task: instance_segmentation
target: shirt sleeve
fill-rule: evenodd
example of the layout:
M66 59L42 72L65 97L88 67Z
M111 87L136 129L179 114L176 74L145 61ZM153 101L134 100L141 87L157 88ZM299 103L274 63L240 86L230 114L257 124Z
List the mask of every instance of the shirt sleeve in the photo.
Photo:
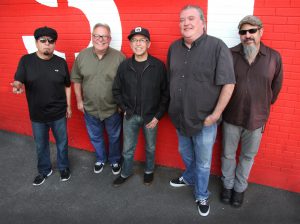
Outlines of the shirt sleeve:
M271 89L272 87L272 92L273 98L272 96L271 104L276 103L274 102L278 99L277 98L282 86L283 76L283 68L281 56L278 54L276 65L276 70L274 75L274 79L272 80L272 84Z
M230 51L224 42L220 41L219 43L220 45L218 50L219 50L218 54L217 55L217 61L216 72L215 83L216 85L235 84L236 82L234 73L234 69L232 55Z
M25 60L24 57L24 55L20 60L18 65L17 70L15 74L14 79L16 81L18 81L22 83L25 83L26 79L26 71L24 61Z
M82 75L81 75L79 67L78 67L80 58L80 54L79 54L74 62L71 72L71 81L77 83L82 83Z
M71 85L70 76L68 67L66 61L64 61L65 70L66 74L65 79L65 85L66 87L70 87Z

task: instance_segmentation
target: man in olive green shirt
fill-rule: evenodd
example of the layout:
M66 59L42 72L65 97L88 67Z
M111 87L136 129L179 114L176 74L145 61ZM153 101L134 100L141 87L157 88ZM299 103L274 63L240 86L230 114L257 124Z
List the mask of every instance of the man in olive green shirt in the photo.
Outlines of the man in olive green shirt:
M103 170L104 164L108 161L112 167L112 171L115 175L119 174L121 169L120 164L120 160L121 156L120 149L121 117L118 112L117 107L112 95L112 86L119 64L126 58L121 52L109 47L111 40L110 26L99 23L94 26L92 34L92 41L93 47L88 48L81 51L76 59L71 72L71 80L74 84L74 89L76 97L78 110L84 113L85 122L91 142L94 147L96 155L96 160L94 168L94 173L99 173ZM104 138L104 127L108 135L109 145L108 156L106 152Z

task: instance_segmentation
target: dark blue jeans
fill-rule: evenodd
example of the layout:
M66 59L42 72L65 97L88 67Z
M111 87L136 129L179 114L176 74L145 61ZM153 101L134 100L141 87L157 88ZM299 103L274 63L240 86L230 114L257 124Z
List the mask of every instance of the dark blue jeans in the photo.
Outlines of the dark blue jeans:
M43 123L37 122L32 122L32 129L35 142L37 155L38 163L37 167L40 174L46 175L50 172L51 168L50 152L49 143L49 130L51 129L56 142L57 152L57 168L61 171L65 169L65 168L69 168L68 153L68 145L67 126L67 122L65 117L55 121Z
M120 114L116 112L111 116L107 118L102 121L98 118L91 115L85 112L84 115L85 120L87 129L91 142L94 147L96 155L96 162L104 163L108 160L110 164L119 163L121 158L120 145L121 120ZM104 127L108 135L109 143L109 148L108 159L106 152L104 138Z
M138 139L139 130L142 129L144 134L145 142L146 157L145 162L145 173L151 173L154 171L155 161L156 138L157 134L157 127L150 129L151 128L146 128L142 117L137 115L133 115L128 121L125 117L123 123L123 137L124 141L123 152L123 160L122 170L121 177L127 177L133 174L133 165L134 155Z

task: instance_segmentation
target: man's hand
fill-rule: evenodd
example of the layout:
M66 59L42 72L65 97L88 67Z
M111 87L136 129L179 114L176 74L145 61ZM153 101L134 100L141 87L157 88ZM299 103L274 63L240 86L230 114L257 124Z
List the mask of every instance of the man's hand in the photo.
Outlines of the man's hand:
M77 104L77 109L83 113L84 113L83 101L78 101Z
M22 83L18 81L15 81L12 83L9 84L12 86L12 92L15 94L20 94L24 92L23 85Z
M71 106L67 106L66 118L71 118L72 116L72 111Z
M154 117L151 122L149 122L146 126L146 128L151 129L151 128L155 128L158 123L158 119L157 119Z
M205 118L204 122L204 126L208 126L212 125L217 122L220 117L220 115L217 115L213 113L214 114L211 114Z

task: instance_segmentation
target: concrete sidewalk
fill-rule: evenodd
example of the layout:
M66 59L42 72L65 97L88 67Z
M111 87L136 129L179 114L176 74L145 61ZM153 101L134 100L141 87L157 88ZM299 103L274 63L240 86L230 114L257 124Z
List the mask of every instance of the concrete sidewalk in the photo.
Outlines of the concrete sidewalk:
M0 224L33 224L37 223L46 224L73 224L77 223L98 224L119 224L142 224L183 224L204 223L216 224L228 223L275 224L300 224L300 194L254 184L250 184L245 196L244 204L239 210L223 204L219 201L219 193L221 188L220 179L215 176L211 176L209 189L212 193L211 198L211 210L208 217L200 217L193 196L191 187L186 187L175 189L169 185L169 180L180 175L182 171L163 167L157 167L153 183L150 187L143 185L143 167L141 163L135 163L135 174L122 186L115 188L111 184L115 177L107 164L101 174L93 174L94 153L70 148L69 153L72 175L70 180L66 182L59 182L59 173L56 169L56 151L55 146L51 145L51 151L54 173L47 179L43 185L36 187L31 184L37 172L36 167L36 156L33 138L4 131L0 131L0 218Z

